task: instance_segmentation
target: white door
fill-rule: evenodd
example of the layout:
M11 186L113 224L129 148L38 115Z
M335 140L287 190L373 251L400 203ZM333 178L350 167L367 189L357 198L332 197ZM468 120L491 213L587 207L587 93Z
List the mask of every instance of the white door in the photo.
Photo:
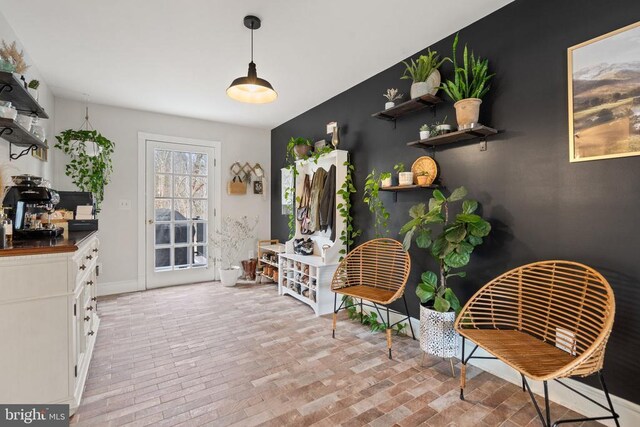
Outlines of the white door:
M214 229L215 197L214 169L216 164L216 151L214 147L184 143L173 143L150 140L146 140L146 251L145 255L146 271L146 288L201 282L215 279L213 264L209 257L208 239L210 228Z

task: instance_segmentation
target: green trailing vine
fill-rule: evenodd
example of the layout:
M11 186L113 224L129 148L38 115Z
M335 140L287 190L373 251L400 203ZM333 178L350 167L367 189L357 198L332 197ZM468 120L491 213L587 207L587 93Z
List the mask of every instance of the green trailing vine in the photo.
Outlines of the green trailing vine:
M383 172L378 175L374 169L366 178L364 189L363 200L367 205L374 218L374 234L376 238L382 237L389 234L388 225L388 221L390 216L379 196L380 184L382 180L391 178L391 173L387 172Z
M339 251L340 255L339 261L342 261L357 237L363 232L360 230L356 230L353 225L353 218L351 215L351 209L352 205L351 200L351 194L356 193L356 189L353 180L353 175L354 167L348 160L343 163L347 170L345 180L343 184L337 193L342 197L342 201L336 205L341 218L344 220L345 226L341 233L340 238L343 248Z
M344 295L342 298L348 314L349 319L354 320L359 320L362 324L370 327L371 332L383 331L387 329L387 324L383 321L378 321L378 314L374 312L367 313L363 311L361 313L357 308L357 304L352 297ZM399 323L393 326L393 331L395 331L397 335L404 334L407 324L405 323Z
M114 151L115 144L95 130L74 130L68 129L55 136L58 142L54 145L72 158L65 168L65 173L81 191L90 191L94 195L96 202L96 210L99 210L104 197L104 188L110 181L110 177L113 169L111 157ZM95 144L98 149L95 156L88 155L85 143Z

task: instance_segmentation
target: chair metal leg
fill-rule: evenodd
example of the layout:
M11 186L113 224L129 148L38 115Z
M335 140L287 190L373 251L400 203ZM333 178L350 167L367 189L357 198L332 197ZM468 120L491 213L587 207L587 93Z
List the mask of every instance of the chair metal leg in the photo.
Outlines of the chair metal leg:
M522 380L522 391L524 392L526 391L525 386L525 379L524 374L521 374Z
M465 350L465 338L463 335L462 340L462 345L461 362L460 385L460 400L464 400L464 390L466 383L466 371Z
M409 312L408 307L404 293L403 292L403 296L402 296L407 316L410 329L412 334L413 340L416 340L416 338L412 325L410 315L409 317Z
M601 386L606 398L611 413L614 418L614 421L617 427L619 427L620 426L618 418L619 418L618 414L614 411L613 405L607 388L605 382L604 377L602 371L599 371L598 374Z
M334 304L333 323L332 338L336 339L335 338L335 334L337 321L337 311L338 313L337 306L337 293L334 293Z
M548 387L548 383L547 381L543 381L544 395L545 402L546 420L546 426L550 426L551 424L550 408L549 399Z

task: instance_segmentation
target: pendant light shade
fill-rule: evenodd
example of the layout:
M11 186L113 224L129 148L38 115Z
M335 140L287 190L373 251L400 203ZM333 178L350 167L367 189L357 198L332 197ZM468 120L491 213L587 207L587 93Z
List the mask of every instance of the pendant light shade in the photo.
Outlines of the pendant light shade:
M235 79L226 91L229 97L241 102L259 104L272 102L276 100L277 96L276 92L268 81L257 76L256 64L253 61L253 30L260 28L261 24L260 19L254 16L246 16L244 19L245 26L251 30L251 61L249 65L247 77L240 77Z

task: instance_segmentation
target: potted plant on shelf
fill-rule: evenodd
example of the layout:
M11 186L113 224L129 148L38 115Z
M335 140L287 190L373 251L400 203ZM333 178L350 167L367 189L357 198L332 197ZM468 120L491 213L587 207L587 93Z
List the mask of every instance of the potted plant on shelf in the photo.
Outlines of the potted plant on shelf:
M392 174L389 172L385 172L380 174L380 184L382 188L387 188L392 186Z
M441 81L441 76L438 69L448 58L439 60L439 56L436 52L429 49L427 55L420 55L415 62L412 58L410 63L403 61L406 68L401 79L412 79L412 83L410 93L412 99L428 94L435 95L439 88Z
M255 239L254 231L258 222L258 217L255 217L253 224L250 224L247 215L240 218L233 218L229 216L222 219L221 228L216 230L214 234L209 236L209 249L210 259L220 263L219 272L222 285L228 287L235 286L241 273L240 267L232 264L239 261L240 253L245 247L246 243L249 239ZM214 255L219 251L219 256Z
M419 186L425 186L429 185L429 172L425 171L420 171L416 173L416 178Z
M32 79L28 84L28 91L37 102L38 100L38 90L40 83L38 80Z
M311 150L312 146L312 142L306 138L300 137L294 138L293 136L289 141L287 147L287 154L289 155L293 154L298 159L302 159L306 158L309 154Z
M374 218L373 224L374 228L374 234L376 238L382 237L389 234L388 226L389 214L379 196L380 183L382 179L387 177L390 179L391 174L387 172L377 175L375 169L366 177L364 189L363 200L367 205Z
M405 172L405 168L404 163L400 162L401 163L397 163L394 167L394 169L398 174L399 187L400 186L405 186L412 185L413 183L413 172Z
M464 46L462 66L459 66L456 59L457 53L458 38L459 34L456 34L453 44L453 53L454 79L445 81L441 88L455 103L456 117L459 129L467 129L472 127L478 123L480 106L483 97L490 89L490 81L495 74L489 74L488 69L488 59L474 56L473 51L469 56L467 45Z
M419 132L420 140L428 139L430 135L431 131L430 127L428 124L424 124L420 127Z
M475 200L465 199L467 192L463 186L453 191L447 199L440 190L435 190L427 206L423 203L412 206L409 211L411 218L401 229L400 233L405 235L403 243L405 249L409 251L413 238L419 248L427 249L438 264L438 272L428 271L422 273L421 280L416 289L416 294L420 300L420 344L423 351L439 357L453 357L456 353L456 336L453 326L457 314L461 308L460 302L448 284L449 279L455 277L465 278L467 273L458 270L469 263L471 254L477 246L483 243L483 239L490 233L491 227L489 223L476 213L478 204ZM451 221L451 205L455 202L461 202L461 212Z
M394 88L389 88L385 94L382 95L388 100L385 104L385 110L391 108L395 106L395 102L401 100L404 95L398 92L398 89Z

